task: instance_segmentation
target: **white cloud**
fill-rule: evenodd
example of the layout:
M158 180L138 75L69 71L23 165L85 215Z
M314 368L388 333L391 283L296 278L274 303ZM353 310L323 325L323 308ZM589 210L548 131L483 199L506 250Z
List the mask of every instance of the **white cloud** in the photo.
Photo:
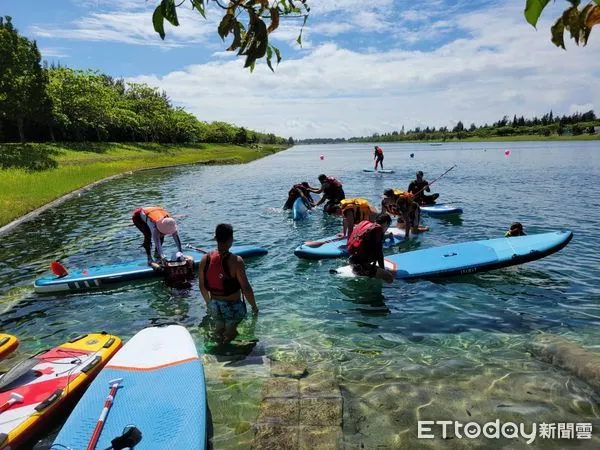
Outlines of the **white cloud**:
M599 44L591 40L586 48L571 46L566 53L549 42L547 30L552 16L536 31L523 21L521 6L499 10L493 9L459 16L456 23L468 37L455 40L433 51L403 50L356 52L329 43L317 46L301 57L292 60L287 55L274 75L262 63L253 74L241 69L242 60L217 61L189 66L184 70L162 76L148 75L134 78L166 90L171 98L203 120L224 120L260 130L271 131L281 135L298 137L367 135L417 126L450 126L460 120L467 124L493 122L504 116L542 114L553 109L556 115L568 112L573 108L586 111L600 106L600 93L597 89L600 58L591 58L598 52Z
M40 52L42 56L42 58L66 58L70 56L66 53L64 48L56 47L57 48L48 47L44 47L39 49Z
M585 103L587 104L571 104L569 107L568 112L569 114L580 113L584 113L594 109L594 105L590 103Z

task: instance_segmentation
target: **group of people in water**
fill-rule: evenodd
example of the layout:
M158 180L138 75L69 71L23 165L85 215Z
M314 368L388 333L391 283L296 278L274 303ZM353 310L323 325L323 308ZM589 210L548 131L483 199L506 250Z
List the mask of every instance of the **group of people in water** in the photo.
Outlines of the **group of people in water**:
M422 171L417 171L415 179L410 182L406 191L394 188L384 189L380 212L365 198L346 198L342 183L333 177L322 174L318 175L319 187L311 187L307 181L295 184L290 190L283 209L290 209L299 197L309 210L324 203L323 212L342 218L342 229L337 238L346 238L349 261L355 274L383 280L389 283L394 281L394 273L386 269L384 264L383 243L386 238L394 238L392 233L388 233L394 215L397 219L397 228L404 229L404 240L409 239L411 233L416 234L430 229L420 225L420 206L434 205L439 193L428 195L430 187ZM243 258L229 253L233 242L233 228L230 224L222 223L217 225L214 236L218 248L204 255L200 261L198 274L200 291L207 305L207 311L215 322L214 340L220 344L230 343L237 335L237 326L247 315L245 299L251 305L253 315L259 312L252 288L247 277ZM134 210L132 217L133 224L145 235L142 246L145 250L148 264L155 270L164 272L166 280L174 286L188 283L194 278L193 261L189 256L184 256L176 222L162 207L154 206ZM172 259L167 257L162 246L166 235L173 237L178 251ZM505 237L525 236L523 225L515 221L506 233ZM383 152L377 145L375 149L376 169L378 163L383 170ZM323 195L315 204L311 193ZM154 242L154 254L151 252Z

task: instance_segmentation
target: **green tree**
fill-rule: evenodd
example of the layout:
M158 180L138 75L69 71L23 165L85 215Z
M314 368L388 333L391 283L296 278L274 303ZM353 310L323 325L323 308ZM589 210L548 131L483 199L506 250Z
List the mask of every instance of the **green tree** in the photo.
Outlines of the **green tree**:
M25 139L24 121L32 121L44 123L47 119L50 105L45 90L47 81L45 72L40 63L41 57L35 41L31 41L19 35L17 29L13 26L11 17L7 16L4 19L0 17L0 119L7 121L14 120L18 128L19 138L22 143Z

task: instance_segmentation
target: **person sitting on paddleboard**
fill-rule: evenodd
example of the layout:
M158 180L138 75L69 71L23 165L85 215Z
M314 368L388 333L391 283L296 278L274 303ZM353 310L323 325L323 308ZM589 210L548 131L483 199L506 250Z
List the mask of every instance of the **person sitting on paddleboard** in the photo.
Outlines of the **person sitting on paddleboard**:
M384 157L383 150L378 146L374 146L374 157L375 163L374 170L377 170L378 163L383 171L383 163Z
M520 222L516 222L511 225L511 226L509 230L505 233L505 237L525 236L526 234L524 230L523 226Z
M253 315L259 312L256 304L253 291L247 277L243 260L240 256L233 255L229 251L233 242L233 227L229 224L218 224L215 230L215 239L217 243L217 249L206 255L201 259L199 267L199 287L207 306L208 314L216 321L215 340L220 344L227 344L237 337L237 326L246 316L247 312L244 297L251 306Z
M163 251L162 245L164 242L164 235L171 235L175 241L178 251L183 255L182 245L177 230L176 222L163 208L154 206L154 207L139 208L134 211L132 217L133 224L144 234L144 240L142 245L146 252L149 266L154 263L151 253L151 242L154 241L155 247L155 258L164 263L167 259Z
M337 207L342 200L346 198L344 193L342 183L333 177L329 177L325 174L322 174L317 177L321 184L320 188L309 187L309 191L318 194L324 193L315 206L318 206L327 200L327 202L324 207L323 211L330 214L334 214Z
M430 229L427 227L420 226L420 209L418 204L414 201L414 197L411 193L402 191L397 189L386 189L384 192L384 198L382 201L382 213L386 213L398 217L397 228L405 228L405 235L404 240L408 240L411 231L416 234Z
M382 213L376 219L374 223L367 220L358 223L354 228L348 240L348 251L350 255L349 261L355 274L361 276L367 276L373 278L381 279L391 284L395 278L393 272L385 269L383 249L383 241L386 233L391 223L391 218L388 214Z
M425 192L430 192L429 183L423 179L424 174L421 170L416 173L416 179L411 182L408 187L408 192L412 193L415 197L415 201L421 206L426 205L431 205L435 204L435 201L439 196L438 192L432 195L426 195Z
M288 198L284 205L283 209L291 209L295 201L298 197L302 198L303 203L310 209L315 206L309 190L310 186L309 186L308 182L303 182L294 185L288 193Z
M335 215L343 216L343 227L342 232L336 235L339 237L349 236L352 232L355 225L362 221L367 220L371 222L374 222L379 213L374 206L372 206L365 198L350 198L342 200L335 210Z

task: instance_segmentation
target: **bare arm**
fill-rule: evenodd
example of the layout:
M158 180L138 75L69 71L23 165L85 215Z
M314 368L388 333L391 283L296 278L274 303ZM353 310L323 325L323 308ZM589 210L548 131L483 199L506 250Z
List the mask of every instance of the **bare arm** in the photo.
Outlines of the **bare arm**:
M354 226L354 214L350 211L349 211L345 214L343 224L343 235L349 237L353 230Z
M201 260L199 267L199 286L200 290L205 302L209 301L211 297L206 287L204 275L205 268L208 260L208 256L206 254Z
M252 311L255 314L259 312L258 308L255 301L253 289L252 288L247 277L245 269L245 265L242 258L238 256L236 262L236 277L241 287L242 292L247 302L251 305Z
M385 269L384 259L383 248L383 236L379 237L378 237L376 241L377 241L376 248L377 246L377 256L378 254L377 261L378 265L383 269Z
M318 188L315 188L311 186L310 186L306 189L309 191L313 193L319 194L321 193L323 189L322 186Z

